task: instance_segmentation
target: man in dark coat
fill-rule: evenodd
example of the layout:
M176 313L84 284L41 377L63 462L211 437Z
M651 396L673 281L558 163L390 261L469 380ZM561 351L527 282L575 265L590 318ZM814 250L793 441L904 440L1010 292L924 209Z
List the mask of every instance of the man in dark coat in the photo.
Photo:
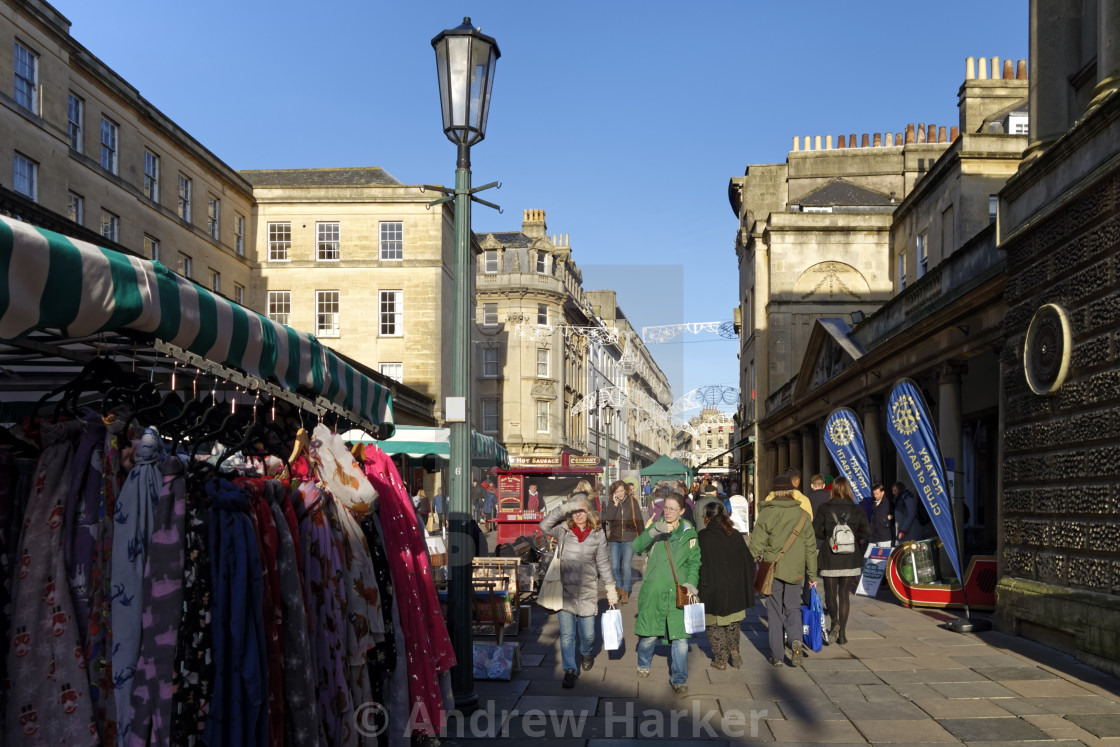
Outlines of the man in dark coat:
M894 536L893 521L893 507L891 498L882 482L877 482L872 487L872 502L870 508L871 533L870 540L872 546L889 547L893 545Z

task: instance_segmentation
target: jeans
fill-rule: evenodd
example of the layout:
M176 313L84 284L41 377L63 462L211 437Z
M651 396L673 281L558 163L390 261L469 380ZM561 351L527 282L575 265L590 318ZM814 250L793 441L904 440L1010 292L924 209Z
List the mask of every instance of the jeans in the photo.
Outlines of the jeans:
M634 554L631 542L609 542L612 572L616 587L630 593L632 582L632 562Z
M558 615L560 630L560 638L562 667L565 672L578 669L575 654L575 647L577 628L579 633L581 655L585 657L590 655L595 641L597 615L582 617L563 610L559 610Z
M670 664L670 685L686 684L688 674L688 638L683 638L671 641ZM640 637L637 647L638 667L647 671L651 666L655 646L657 645L658 637Z

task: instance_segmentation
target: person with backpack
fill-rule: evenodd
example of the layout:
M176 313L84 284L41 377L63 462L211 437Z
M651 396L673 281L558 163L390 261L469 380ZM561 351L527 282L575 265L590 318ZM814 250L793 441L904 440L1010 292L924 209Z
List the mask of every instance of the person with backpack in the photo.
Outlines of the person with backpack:
M855 503L849 482L845 477L838 477L833 482L830 500L821 505L814 519L814 528L817 539L821 541L818 559L818 575L824 580L824 603L832 619L828 639L842 645L847 643L846 629L850 607L850 600L846 590L851 579L860 575L864 560L859 541L870 539L872 531L871 523L862 507Z

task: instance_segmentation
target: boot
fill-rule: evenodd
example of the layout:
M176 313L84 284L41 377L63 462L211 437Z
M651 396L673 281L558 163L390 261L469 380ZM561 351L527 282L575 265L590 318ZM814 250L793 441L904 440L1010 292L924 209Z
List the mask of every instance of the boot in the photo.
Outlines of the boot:
M836 643L843 645L848 642L846 637L845 630L843 626L838 628Z
M620 604L626 604L629 599L629 592L624 590L619 589L619 598Z
M791 663L791 667L799 667L802 663L803 652L801 642L797 641L794 641L791 647L792 648Z

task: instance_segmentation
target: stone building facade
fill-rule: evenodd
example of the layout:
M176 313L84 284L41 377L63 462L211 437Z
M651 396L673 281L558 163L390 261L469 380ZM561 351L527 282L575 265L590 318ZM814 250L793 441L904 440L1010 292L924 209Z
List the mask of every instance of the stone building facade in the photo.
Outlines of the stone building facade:
M480 253L476 272L477 332L474 391L476 412L481 413L482 432L503 442L512 457L553 456L564 450L603 457L607 452L608 431L599 394L609 389L645 391L668 384L617 306L613 292L586 292L566 234L548 236L544 210L525 210L520 232L476 232ZM610 457L615 467L632 468L634 448L647 457L655 449L668 446L667 436L648 429L617 398L610 404L619 415L610 421Z
M1005 338L1000 359L1003 429L1001 472L1000 582L997 588L997 624L1004 630L1045 641L1113 674L1120 674L1120 492L1120 333L1120 109L1120 11L1115 3L1070 3L1042 0L1031 5L1030 146L1025 164L1000 193L999 240L1007 261Z
M246 180L162 113L128 83L70 35L70 21L43 0L5 0L0 3L0 121L0 182L18 195L65 219L51 229L85 236L94 231L103 243L155 260L234 301L245 304L253 267L246 253L254 240L252 187Z
M443 397L451 386L450 343L454 233L452 207L428 208L433 194L401 183L381 168L248 170L240 173L252 186L256 240L248 253L254 270L250 304L275 320L311 332L325 344L434 401L433 418L443 424Z

